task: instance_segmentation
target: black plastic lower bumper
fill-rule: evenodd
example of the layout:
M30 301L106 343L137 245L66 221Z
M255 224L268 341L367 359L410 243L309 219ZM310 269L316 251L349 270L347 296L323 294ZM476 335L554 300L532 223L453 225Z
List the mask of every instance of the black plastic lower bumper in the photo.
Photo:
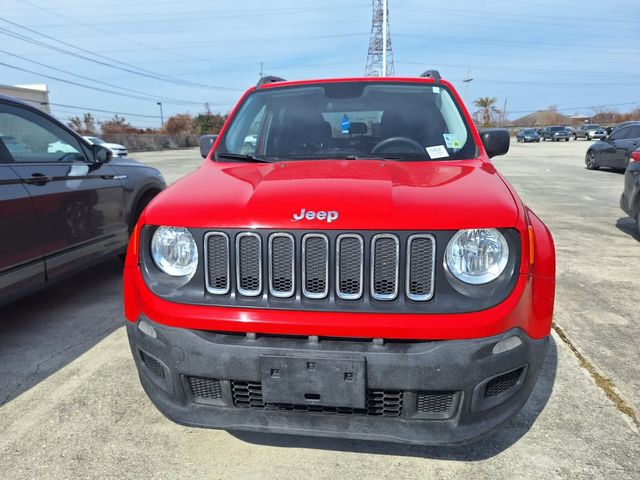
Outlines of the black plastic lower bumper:
M470 340L397 342L226 334L166 327L143 318L139 322L127 324L128 336L143 387L160 411L175 422L191 426L238 430L388 441L418 444L447 445L465 443L494 429L521 409L533 389L546 354L549 339L533 340L517 328L497 336ZM500 353L493 353L495 345L515 335L508 343L520 345Z

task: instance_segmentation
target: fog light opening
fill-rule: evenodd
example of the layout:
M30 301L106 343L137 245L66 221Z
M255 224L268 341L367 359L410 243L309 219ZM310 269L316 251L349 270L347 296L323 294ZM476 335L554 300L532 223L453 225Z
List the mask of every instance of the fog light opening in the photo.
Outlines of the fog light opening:
M138 327L141 332L154 339L158 338L157 337L157 333L153 326L149 323L144 320L142 320L138 323Z
M492 351L493 354L500 354L508 351L518 347L523 343L519 336L511 336L495 344Z

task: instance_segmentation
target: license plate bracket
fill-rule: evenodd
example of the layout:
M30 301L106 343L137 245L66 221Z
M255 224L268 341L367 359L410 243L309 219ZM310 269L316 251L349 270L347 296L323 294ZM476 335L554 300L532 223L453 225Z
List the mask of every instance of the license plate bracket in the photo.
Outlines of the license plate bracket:
M365 408L366 400L365 358L348 359L317 357L308 357L274 356L265 355L260 357L261 369L263 402L268 403L278 403L298 405L315 405L351 408Z

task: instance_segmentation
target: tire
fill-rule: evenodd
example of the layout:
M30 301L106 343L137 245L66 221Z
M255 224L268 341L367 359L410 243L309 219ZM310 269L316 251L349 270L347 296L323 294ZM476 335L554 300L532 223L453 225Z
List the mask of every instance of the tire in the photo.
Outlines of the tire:
M577 136L575 133L573 136L574 141L577 140Z
M637 214L636 219L636 229L639 236L640 234L640 210Z
M567 138L564 140L568 142L568 141L571 139Z
M585 160L586 168L589 170L597 170L600 168L597 164L595 152L591 150L589 150L586 155Z

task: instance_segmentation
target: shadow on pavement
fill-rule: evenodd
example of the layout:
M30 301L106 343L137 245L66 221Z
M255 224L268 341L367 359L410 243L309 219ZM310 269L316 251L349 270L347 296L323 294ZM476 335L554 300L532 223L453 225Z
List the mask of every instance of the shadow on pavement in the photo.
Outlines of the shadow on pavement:
M640 234L637 229L635 219L630 217L622 217L617 220L616 225L617 228L624 233L629 235L640 242Z
M31 388L81 355L123 324L122 289L122 264L120 260L114 259L102 263L39 292L0 308L0 406Z
M283 447L330 450L372 454L408 456L426 458L465 461L476 461L490 458L502 452L515 443L527 433L545 407L553 390L558 362L558 352L555 340L551 337L547 356L538 381L528 401L519 413L493 433L472 444L454 447L432 447L367 441L286 435L243 432L228 432L239 439L254 444Z

